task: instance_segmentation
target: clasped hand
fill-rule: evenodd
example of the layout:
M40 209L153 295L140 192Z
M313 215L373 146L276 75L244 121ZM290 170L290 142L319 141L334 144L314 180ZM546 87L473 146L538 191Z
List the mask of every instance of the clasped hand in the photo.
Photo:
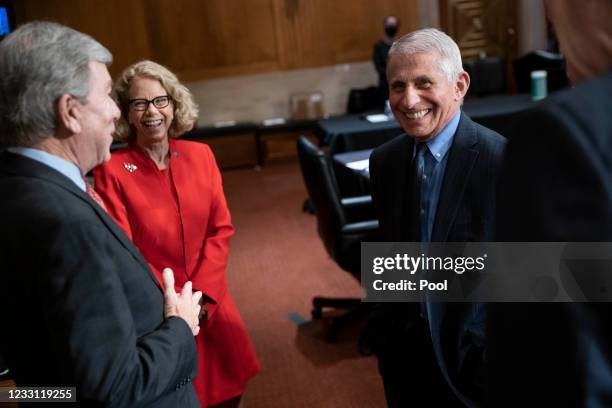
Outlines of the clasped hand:
M166 267L162 273L164 289L164 314L165 318L176 316L185 320L191 329L194 336L198 334L200 330L199 324L199 320L201 308L200 303L202 296L202 291L192 292L192 284L190 281L186 282L182 289L180 294L175 291L174 286L174 277L172 269Z

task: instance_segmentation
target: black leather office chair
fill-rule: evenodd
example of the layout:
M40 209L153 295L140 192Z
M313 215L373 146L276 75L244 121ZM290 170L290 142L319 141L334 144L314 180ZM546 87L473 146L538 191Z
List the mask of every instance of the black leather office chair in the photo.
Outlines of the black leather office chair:
M534 51L513 60L513 66L515 79L518 91L522 93L528 93L531 89L531 80L530 73L535 70L543 70L547 71L548 92L550 93L569 86L565 68L565 60L563 56L545 51Z
M347 114L357 114L375 110L380 110L384 106L384 102L379 94L378 87L367 87L369 88L357 89L351 89L349 93L347 104Z
M469 94L477 96L482 96L492 94L500 94L504 93L506 89L505 75L505 67L503 59L490 57L477 60L464 64L464 70L470 75L471 81L469 89Z
M353 275L356 279L360 280L360 246L361 242L376 240L378 229L378 220L371 219L352 222L349 212L356 207L371 206L371 196L361 196L341 199L339 195L336 181L328 157L305 137L301 137L297 143L298 155L303 177L318 223L318 232L328 254L341 268ZM370 308L370 304L361 302L359 298L329 298L317 296L313 298L313 305L312 316L314 320L323 318L322 309L326 307L348 309L348 313L337 317L324 319L326 341L335 341L338 328L360 316L364 316Z

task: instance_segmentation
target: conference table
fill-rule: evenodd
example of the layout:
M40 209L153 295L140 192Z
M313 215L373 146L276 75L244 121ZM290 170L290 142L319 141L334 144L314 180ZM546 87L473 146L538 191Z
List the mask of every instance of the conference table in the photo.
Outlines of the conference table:
M371 153L374 149L363 149L365 150L360 150L341 153L336 154L332 157L335 163L337 163L343 167L348 169L352 172L360 175L369 180L369 158Z
M403 132L398 122L393 118L380 122L373 123L366 120L366 115L344 115L317 121L317 126L322 137L323 144L329 145L329 155L352 151L370 149L382 144ZM508 95L504 94L475 98L469 98L464 101L462 110L475 121L502 134L508 134L516 116L525 109L532 107L535 103L528 94Z

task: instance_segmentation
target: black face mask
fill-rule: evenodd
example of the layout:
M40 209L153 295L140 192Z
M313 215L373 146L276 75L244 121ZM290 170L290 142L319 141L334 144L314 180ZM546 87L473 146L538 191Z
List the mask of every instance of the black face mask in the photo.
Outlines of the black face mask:
M396 34L398 30L398 26L394 25L388 25L390 26L385 26L384 30L386 35L389 37L394 37Z

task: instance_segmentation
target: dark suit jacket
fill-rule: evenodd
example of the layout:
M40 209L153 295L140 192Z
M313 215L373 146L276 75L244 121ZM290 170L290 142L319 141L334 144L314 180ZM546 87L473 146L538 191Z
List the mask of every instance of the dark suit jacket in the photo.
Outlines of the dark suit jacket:
M612 242L612 77L611 73L571 89L555 94L520 118L510 140L500 193L498 241ZM513 304L492 306L489 322L491 377L490 406L612 406L612 303L570 303L564 304Z
M432 233L432 242L446 242L491 241L494 233L496 185L506 142L504 138L495 132L475 123L466 115L462 113L449 154ZM466 401L479 400L482 390L476 378L482 371L484 347L484 311L482 305L440 303L430 305L429 324L437 360L446 379ZM411 205L409 201L411 186L410 174L414 141L406 135L402 135L374 150L370 159L370 167L372 194L379 218L383 241L410 241ZM418 304L392 304L381 305L382 313L394 315L389 324L406 328L413 325L418 316Z
M0 257L2 261L0 296L4 330L0 338L0 345L18 385L37 386L76 386L78 403L89 406L146 407L200 407L190 380L195 377L197 361L194 338L188 325L180 318L163 319L163 294L142 256L104 211L66 177L45 165L24 157L5 152L0 155Z

